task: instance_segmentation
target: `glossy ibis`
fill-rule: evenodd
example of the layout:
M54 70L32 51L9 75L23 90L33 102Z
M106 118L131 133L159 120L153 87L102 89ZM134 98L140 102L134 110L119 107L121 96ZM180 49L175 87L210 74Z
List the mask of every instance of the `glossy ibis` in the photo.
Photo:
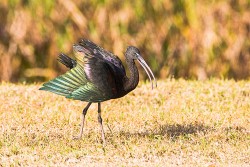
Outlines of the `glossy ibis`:
M73 49L76 60L73 59L64 54L59 54L58 61L60 62L70 69L69 71L44 84L40 89L52 92L66 97L71 99L84 101L88 102L87 106L83 110L80 134L76 139L82 138L85 117L88 109L92 103L98 103L98 119L101 129L103 144L105 144L105 137L102 123L101 110L101 102L111 99L119 98L125 95L134 89L135 89L139 81L139 75L138 70L135 64L135 60L138 60L139 64L144 68L152 84L152 90L154 85L153 80L155 81L155 86L157 86L155 78L151 70L144 60L140 55L140 51L134 46L129 46L125 53L126 60L130 74L130 78L126 76L125 69L121 61L117 56L95 44L89 40L83 39L78 43L73 45Z

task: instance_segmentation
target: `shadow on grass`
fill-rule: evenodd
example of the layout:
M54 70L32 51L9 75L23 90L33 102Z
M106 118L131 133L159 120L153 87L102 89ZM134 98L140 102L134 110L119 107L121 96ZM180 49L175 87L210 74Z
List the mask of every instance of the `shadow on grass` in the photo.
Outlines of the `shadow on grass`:
M167 125L160 125L158 131L157 129L155 135L167 135L171 137L176 137L184 135L193 134L202 133L206 133L206 132L211 130L211 127L205 126L202 124L187 124L189 125L175 124L171 125L165 124Z
M159 125L157 128L153 129L145 130L141 132L136 132L134 133L121 131L120 133L119 131L119 135L125 137L125 138L136 137L147 137L151 138L152 137L163 136L167 136L171 138L176 138L181 136L196 135L200 134L203 135L210 133L217 130L214 127L206 126L202 124L185 124L187 125L180 124L176 124L168 125L170 124L165 124L163 125ZM245 133L246 129L242 127L233 127L227 128L229 127L221 129L226 133L234 132L241 133Z
M177 137L185 135L202 133L206 133L206 132L211 130L211 127L205 126L202 124L190 124L186 125L180 124L176 124L168 125L170 124L166 124L162 125L157 125L159 126L153 129L145 129L144 131L138 132L129 132L121 131L119 132L119 136L128 138L133 137L147 137L162 136Z

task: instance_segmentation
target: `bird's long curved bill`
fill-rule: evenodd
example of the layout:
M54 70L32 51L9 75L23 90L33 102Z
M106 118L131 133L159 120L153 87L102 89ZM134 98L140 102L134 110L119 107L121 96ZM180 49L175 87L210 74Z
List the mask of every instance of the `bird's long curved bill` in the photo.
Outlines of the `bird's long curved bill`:
M157 87L157 82L152 71L143 58L138 54L137 55L137 59L140 64L146 72L149 78L152 85L152 90L154 87L154 83L155 81L155 87ZM154 82L153 83L152 78L154 81Z

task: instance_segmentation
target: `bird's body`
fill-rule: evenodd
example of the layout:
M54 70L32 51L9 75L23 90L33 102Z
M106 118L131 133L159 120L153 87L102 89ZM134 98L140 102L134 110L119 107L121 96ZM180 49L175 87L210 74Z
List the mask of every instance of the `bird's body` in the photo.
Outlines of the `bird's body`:
M126 53L125 52L126 59L130 73L130 77L128 78L124 67L120 59L112 53L107 51L88 40L83 39L77 44L73 46L74 51L76 60L73 59L64 54L59 54L58 61L60 62L70 69L69 71L62 75L44 84L40 89L52 92L66 97L67 98L89 102L83 111L83 118L81 132L79 136L80 138L82 135L82 133L85 116L89 107L93 103L98 103L98 120L102 128L102 135L103 141L105 141L104 136L101 117L101 108L100 103L107 100L119 98L125 95L134 89L135 89L138 84L139 78L139 74L134 61L136 58L146 71L149 76L150 80L154 77L152 72L143 59L140 57L138 49L132 46L128 47ZM150 77L149 72L151 75Z

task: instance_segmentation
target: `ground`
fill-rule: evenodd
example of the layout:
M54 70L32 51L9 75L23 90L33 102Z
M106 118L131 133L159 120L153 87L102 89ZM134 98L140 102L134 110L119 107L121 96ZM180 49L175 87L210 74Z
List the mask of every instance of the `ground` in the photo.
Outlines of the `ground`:
M102 103L102 114L107 145L103 147L101 140L100 130L97 120L97 104L92 105L87 114L83 140L71 140L78 134L82 109L88 103L79 101L75 101L47 92L37 90L42 84L16 84L4 83L0 84L0 166L212 166L250 166L250 81L219 80L213 79L206 81L192 81L168 79L159 81L157 89L151 90L150 84L142 82L133 92L122 98Z

